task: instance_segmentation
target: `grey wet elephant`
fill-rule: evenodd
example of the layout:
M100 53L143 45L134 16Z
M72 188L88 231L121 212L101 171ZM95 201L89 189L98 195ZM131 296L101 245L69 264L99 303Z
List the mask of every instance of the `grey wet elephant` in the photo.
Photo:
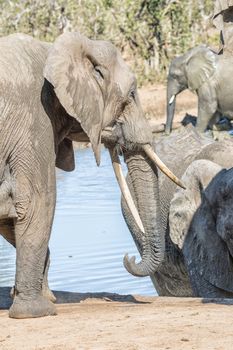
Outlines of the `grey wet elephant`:
M0 39L0 152L1 156L0 169L0 180L3 181L7 167L14 189L8 193L10 202L12 201L15 212L15 216L0 217L0 232L9 242L16 246L16 270L14 300L9 313L13 318L39 317L56 313L47 284L47 274L49 262L48 244L53 220L56 194L55 166L66 171L71 171L75 168L72 141L80 141L84 138L90 141L97 163L100 164L100 152L101 142L108 146L116 175L123 193L139 227L144 231L141 221L123 178L118 156L119 149L124 155L130 169L134 172L131 159L147 165L151 157L174 180L180 183L157 158L151 146L152 134L148 123L143 114L137 92L136 79L114 46L108 42L91 40L77 32L63 34L52 44L39 41L23 34L15 34ZM129 270L140 275L147 275L153 272L161 261L155 259L152 252L146 250L156 240L145 232L144 245L141 262L137 265L125 259ZM157 175L156 164L154 170Z
M167 180L163 174L159 171L158 177L154 176L153 165L149 163L147 167L140 166L135 166L137 172L138 182L132 176L131 172L128 172L127 181L132 195L134 199L144 226L145 230L153 235L153 231L156 236L160 235L160 244L154 248L152 245L147 247L148 251L155 249L155 259L159 259L164 256L163 262L158 266L157 270L150 276L159 295L164 296L192 296L198 294L193 289L190 282L189 273L181 246L179 240L183 241L197 206L195 202L196 208L190 211L188 199L192 195L195 201L200 195L201 185L199 187L192 185L191 177L196 178L196 168L195 163L202 167L203 162L210 162L219 170L231 167L233 163L233 142L229 141L216 142L204 137L197 133L195 128L191 126L187 126L177 133L172 133L169 137L165 137L155 145L156 153L163 158L171 170L181 177L186 186L186 190L180 192L180 196L176 196L176 186ZM141 255L144 242L144 236L138 228L123 198L122 201L122 207L123 215L138 249ZM208 176L204 183L207 185L209 180L215 176L214 168L209 174L204 165L203 166L202 172ZM197 194L191 191L193 187L196 189ZM187 258L189 253L187 249Z
M171 238L178 248L182 251L194 295L200 297L227 298L233 298L233 198L233 168L226 170L219 165L211 161L203 160L199 160L192 163L187 169L182 178L185 183L189 184L187 192L177 190L171 202L169 221L170 225L170 234Z
M233 56L231 52L225 51L222 55L218 55L206 46L202 45L192 49L183 55L178 57L174 58L170 65L167 82L167 115L165 131L167 135L171 132L173 119L175 112L176 96L185 89L189 89L197 94L198 100L198 107L197 130L202 133L221 116L223 115L233 120L233 101L232 97L233 91L233 85L231 77L233 73Z

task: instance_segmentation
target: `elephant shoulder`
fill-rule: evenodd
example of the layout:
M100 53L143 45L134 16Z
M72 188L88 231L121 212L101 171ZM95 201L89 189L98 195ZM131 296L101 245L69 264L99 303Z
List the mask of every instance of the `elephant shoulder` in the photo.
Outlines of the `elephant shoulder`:
M196 47L188 52L186 58L185 70L188 82L189 89L195 91L199 89L205 82L209 82L210 79L213 78L216 73L217 64L218 60L218 55L212 50L208 47L204 45L199 45L201 46Z
M232 167L233 161L233 141L229 139L230 140L225 140L217 142L216 141L208 144L203 147L196 155L195 159L197 160L202 159L207 159L218 164L222 167L227 169Z

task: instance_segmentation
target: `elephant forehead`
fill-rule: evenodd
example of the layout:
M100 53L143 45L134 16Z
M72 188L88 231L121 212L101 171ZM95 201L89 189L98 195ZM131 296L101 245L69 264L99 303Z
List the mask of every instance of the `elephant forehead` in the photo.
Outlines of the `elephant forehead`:
M182 56L178 56L180 57L176 57L173 59L169 68L169 72L173 72L174 71L180 67L182 63Z
M95 56L100 64L104 66L109 70L112 75L113 80L121 91L124 96L130 89L132 85L136 85L136 81L135 77L133 73L129 67L123 59L120 53L112 43L105 41L95 41Z
M219 189L222 195L226 194L231 195L229 194L233 193L233 168L229 168L231 169L226 170L224 174L221 174L220 180L219 183Z
M119 88L122 93L123 96L125 96L132 90L136 89L136 79L132 72L129 70L122 71L118 69L115 69L114 79L118 88Z
M114 65L116 60L117 54L118 54L117 50L114 45L109 42L100 40L88 40L89 44L88 46L89 50L91 50L95 56L96 59L98 59L99 63L105 65Z

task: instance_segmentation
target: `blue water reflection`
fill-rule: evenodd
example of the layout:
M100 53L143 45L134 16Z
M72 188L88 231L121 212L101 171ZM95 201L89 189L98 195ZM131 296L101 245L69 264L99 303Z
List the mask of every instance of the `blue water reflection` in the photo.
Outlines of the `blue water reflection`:
M50 244L51 256L51 263L49 275L51 289L78 292L112 292L124 294L133 294L154 295L155 291L149 278L136 278L127 273L123 267L122 260L125 253L134 254L138 256L136 248L123 219L120 208L120 195L110 162L107 150L102 150L101 167L96 166L93 154L90 149L76 150L75 156L76 162L76 169L73 173L57 172L57 206ZM15 250L0 236L0 286L8 286L13 284L15 269Z

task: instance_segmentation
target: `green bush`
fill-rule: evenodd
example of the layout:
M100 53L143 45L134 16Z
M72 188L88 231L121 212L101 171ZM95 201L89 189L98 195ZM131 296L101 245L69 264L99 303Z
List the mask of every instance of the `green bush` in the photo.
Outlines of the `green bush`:
M0 36L16 32L22 32L30 34L42 40L51 41L62 32L69 30L78 30L92 38L111 40L122 52L124 56L137 74L140 82L157 80L163 78L167 70L168 65L172 57L181 53L201 42L216 42L217 38L209 35L211 24L210 16L213 10L213 0L65 0L0 0Z

